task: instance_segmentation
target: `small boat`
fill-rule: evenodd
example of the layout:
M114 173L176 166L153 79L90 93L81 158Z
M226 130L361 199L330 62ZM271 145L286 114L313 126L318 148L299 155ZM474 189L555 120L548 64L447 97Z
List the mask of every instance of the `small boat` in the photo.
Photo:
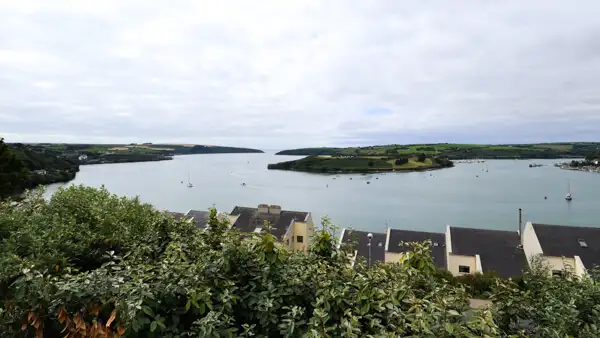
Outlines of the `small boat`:
M192 188L193 186L193 184L191 182L190 173L188 173L188 181L187 186L188 188Z
M380 178L376 177L376 181L377 180Z
M243 183L240 185L245 186L246 186L246 183Z
M367 181L366 184L370 184L370 181Z
M569 181L568 193L567 193L565 198L567 201L571 201L572 199L571 189L570 187L570 183Z
M352 177L348 178L351 180L352 180Z

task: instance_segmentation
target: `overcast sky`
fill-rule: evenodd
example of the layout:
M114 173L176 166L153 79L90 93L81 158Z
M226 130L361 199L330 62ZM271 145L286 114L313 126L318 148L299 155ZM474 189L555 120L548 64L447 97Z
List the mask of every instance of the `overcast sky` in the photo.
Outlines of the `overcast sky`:
M337 146L400 143L445 142L508 143L577 140L600 141L600 4L599 0L557 1L472 1L326 0L228 1L96 0L52 1L0 0L0 133L7 141L52 142L177 142L247 146L268 149L328 145Z

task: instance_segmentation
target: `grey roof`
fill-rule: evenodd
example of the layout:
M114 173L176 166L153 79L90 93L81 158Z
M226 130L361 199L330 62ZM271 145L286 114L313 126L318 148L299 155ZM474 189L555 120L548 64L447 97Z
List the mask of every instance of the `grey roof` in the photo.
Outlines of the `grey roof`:
M176 212L172 212L168 211L165 213L169 216L174 217L175 220L180 220L184 215L184 213Z
M519 276L527 266L527 261L523 249L519 247L520 243L519 234L515 231L507 231L454 227L450 227L450 232L453 254L471 256L480 255L483 272L494 271L500 276L504 278Z
M543 253L548 256L567 257L579 256L587 270L600 265L600 228L590 227L583 227L559 225L533 224L534 229L541 246ZM581 247L579 243L579 239L584 240L588 248Z
M368 231L361 231L349 229L342 229L343 233L342 244L356 244L357 257L363 257L368 260L369 251L368 242ZM371 243L372 244L371 251L371 260L372 264L379 262L385 262L385 248L386 234L372 232L373 236Z
M236 229L242 232L254 232L258 228L263 228L265 220L272 226L271 233L280 240L287 231L293 220L304 222L308 216L309 212L287 211L283 210L279 213L259 213L257 208L240 207L236 206L232 211L230 215L240 215L232 226L233 229Z
M388 252L400 253L403 252L411 251L411 248L400 244L403 242L423 242L429 240L432 242L431 253L435 265L439 268L446 269L445 239L445 235L442 233L438 233L415 231L408 230L390 229L390 236L388 246Z
M192 220L198 228L205 228L209 217L210 213L209 211L191 210L190 210L186 213L185 217L193 219Z

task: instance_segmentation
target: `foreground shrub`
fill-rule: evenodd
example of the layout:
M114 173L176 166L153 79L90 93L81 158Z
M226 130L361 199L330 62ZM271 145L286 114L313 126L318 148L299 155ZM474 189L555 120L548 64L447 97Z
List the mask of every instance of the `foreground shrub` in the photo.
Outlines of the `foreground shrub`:
M413 243L413 249L404 264L379 264L369 269L361 262L350 269L347 247L338 248L334 228L326 218L314 234L308 254L293 253L268 232L241 236L232 230L212 210L207 231L198 230L189 220L176 220L135 199L119 198L102 189L72 187L59 191L47 202L39 194L29 195L21 206L0 205L0 337L190 337L400 337L492 337L523 334L522 319L533 322L527 329L537 336L562 337L583 332L589 336L596 335L597 290L593 281L543 279L533 276L523 278L532 287L526 291L512 283L498 280L493 287L494 307L477 310L469 309L466 288L435 268L429 254L429 243ZM542 302L551 309L539 309Z

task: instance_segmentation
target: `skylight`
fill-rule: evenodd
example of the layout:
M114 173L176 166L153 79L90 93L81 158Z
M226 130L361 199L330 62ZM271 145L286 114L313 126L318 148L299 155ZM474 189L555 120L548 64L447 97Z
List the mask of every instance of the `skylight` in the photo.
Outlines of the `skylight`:
M587 248L588 246L586 242L584 242L586 241L582 239L578 239L578 241L579 245L583 248Z

